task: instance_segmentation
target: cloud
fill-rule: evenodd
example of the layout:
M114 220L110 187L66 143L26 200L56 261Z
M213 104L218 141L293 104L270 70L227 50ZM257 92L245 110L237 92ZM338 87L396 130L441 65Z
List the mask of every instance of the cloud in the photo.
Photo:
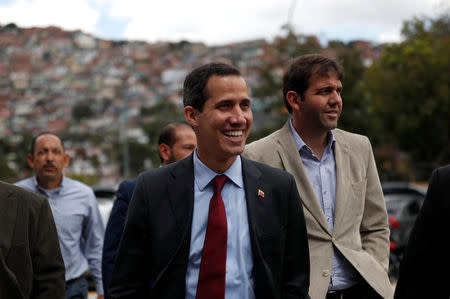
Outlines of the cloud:
M410 19L415 16L431 15L437 11L437 5L443 0L380 0L376 1L366 0L355 1L351 0L318 0L314 1L288 0L240 0L216 1L199 0L183 1L169 0L157 2L134 0L115 0L111 7L111 14L131 18L123 34L128 38L153 41L160 40L178 40L185 39L197 41L204 41L214 44L254 38L271 38L282 33L281 26L288 22L289 8L293 7L291 23L297 33L317 34L326 39L365 39L377 41L389 40L397 42L400 38L400 32L403 21Z
M67 30L81 30L90 33L94 33L96 24L100 14L89 6L86 1L78 0L63 0L59 1L47 0L20 0L18 1L13 1L0 5L0 19L3 25L9 23L14 23L21 27L37 27L56 26L61 27Z
M111 8L111 16L132 17L124 34L131 39L141 39L153 41L160 40L176 40L185 39L216 44L251 38L265 37L269 35L273 35L280 29L288 10L290 0L264 0L260 1L252 0L244 1L240 0L216 1L199 0L183 1L166 0L155 3L150 1L130 0L125 1L116 0Z
M366 0L352 1L354 0L342 0L338 1L330 0L319 0L315 1L299 1L295 13L294 26L298 32L316 33L321 32L325 38L330 39L340 38L345 40L358 39L367 39L379 42L388 37L392 41L400 41L400 32L403 22L417 16L431 16L438 13L437 4L442 0L380 0L376 1Z
M200 0L165 0L153 1L131 0L0 0L0 19L3 24L13 22L23 27L56 25L69 30L79 29L103 37L114 39L145 40L150 42L161 41L176 41L185 40L205 42L209 44L222 44L237 41L260 38L270 39L277 35L285 34L281 27L288 22L288 14L292 15L291 23L296 33L317 34L322 40L337 39L347 41L357 39L371 40L376 42L387 41L399 41L402 23L416 16L434 16L443 11L443 6L448 8L447 0L357 0L318 0L314 1L296 0L232 0L222 1ZM290 12L291 7L296 8Z
M401 35L400 30L394 30L390 32L384 32L378 36L378 42L383 43L391 43L400 41L402 39Z

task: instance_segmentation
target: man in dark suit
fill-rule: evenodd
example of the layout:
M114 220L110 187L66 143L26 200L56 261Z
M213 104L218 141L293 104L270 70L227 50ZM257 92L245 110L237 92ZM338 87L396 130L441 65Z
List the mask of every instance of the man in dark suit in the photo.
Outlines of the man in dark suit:
M450 246L448 240L448 221L450 214L450 164L436 169L431 176L425 200L411 232L405 254L401 262L400 267L399 278L396 287L394 299L410 299L421 298L446 299L450 298L450 290L448 284L448 276L445 271L450 268Z
M61 299L65 298L65 269L59 245L55 224L49 204L45 198L10 184L0 182L0 299L50 298Z
M119 186L117 193L106 228L103 247L102 264L102 275L105 297L109 299L108 292L108 287L110 282L116 255L123 230L129 205L136 183L137 179L130 179L122 182ZM170 123L163 128L160 134L158 142L158 151L161 158L161 167L185 158L191 154L196 145L196 137L191 127L184 123Z
M140 174L130 205L125 228L119 248L109 291L112 298L308 298L309 276L309 254L303 210L294 179L289 173L240 157L253 120L247 86L239 71L230 65L219 63L211 63L195 69L186 77L183 88L184 115L197 136L197 148L189 158Z

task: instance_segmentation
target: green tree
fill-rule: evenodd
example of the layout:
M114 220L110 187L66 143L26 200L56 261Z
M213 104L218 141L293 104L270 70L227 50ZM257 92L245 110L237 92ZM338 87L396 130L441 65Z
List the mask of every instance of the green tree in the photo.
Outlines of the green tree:
M360 50L355 47L354 43L345 44L341 42L333 41L328 44L329 50L335 51L337 60L341 63L344 69L345 75L342 81L343 89L342 93L343 105L343 110L338 127L352 132L366 135L370 135L369 132L370 125L368 117L367 117L369 109L369 101L364 95L363 83L365 79L365 68L363 62L363 56Z
M252 107L255 118L252 131L247 142L251 142L267 135L281 127L286 121L288 117L288 113L284 105L284 101L282 93L282 74L284 69L291 59L301 55L320 52L322 48L317 37L312 35L295 34L289 26L282 28L287 30L286 36L277 37L270 48L265 50L267 51L267 57L264 62L260 67L258 84L252 87L251 92L251 97L258 100L253 102ZM262 125L256 116L258 112L263 112L264 116Z
M163 100L152 108L141 108L141 115L144 116L151 117L151 122L141 124L143 129L149 138L149 144L147 145L145 150L140 151L141 155L138 155L138 148L136 148L136 154L140 157L135 159L136 163L140 163L141 172L144 168L143 163L144 159L151 159L152 165L157 168L161 163L158 148L158 139L163 127L172 122L182 122L186 123L182 110L174 104L166 100ZM130 147L130 156L133 156L133 151ZM131 161L129 166L133 167L133 161Z
M95 114L94 113L89 103L80 103L73 108L72 114L73 118L77 121L79 121L82 119L88 118L93 116Z
M367 69L366 89L371 101L371 118L378 120L374 127L380 144L389 144L402 151L408 153L418 172L415 179L425 179L429 177L431 169L437 166L449 163L450 159L449 126L449 85L450 19L448 13L436 19L424 18L415 18L404 23L402 33L405 39L403 42L385 47L383 56Z
M154 157L157 153L156 149L153 145L147 144L142 144L132 139L128 139L129 163L129 172L130 177L136 177L140 173L146 170L144 162L147 159L151 159L153 163ZM124 153L121 149L123 148L123 142L117 142L119 141L115 142L112 151L112 159L120 162L120 173L124 173ZM160 165L159 164L153 164L154 165ZM120 150L113 150L118 149Z
M5 161L3 154L1 158L0 156L0 176L1 180L6 181L10 181L12 177L13 179L15 174L13 170L8 166L7 161Z
M31 174L32 170L28 165L27 158L30 148L31 142L33 137L29 133L21 132L12 137L0 139L0 180L10 182L14 182L22 178ZM13 168L9 167L13 164Z

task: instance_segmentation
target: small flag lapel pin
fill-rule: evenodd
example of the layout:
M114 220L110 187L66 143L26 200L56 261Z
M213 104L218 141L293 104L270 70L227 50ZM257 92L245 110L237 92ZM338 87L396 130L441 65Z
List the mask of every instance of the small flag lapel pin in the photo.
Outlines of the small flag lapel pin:
M264 192L260 189L258 189L258 196L262 198L264 198Z

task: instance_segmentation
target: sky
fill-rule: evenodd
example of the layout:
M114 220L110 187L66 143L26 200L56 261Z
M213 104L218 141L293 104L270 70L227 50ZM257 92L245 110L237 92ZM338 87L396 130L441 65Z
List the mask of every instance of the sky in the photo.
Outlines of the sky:
M229 43L262 38L270 41L273 37L287 34L283 26L289 23L296 34L315 34L323 42L330 40L340 40L346 42L358 39L371 41L376 43L401 41L401 29L404 21L417 17L436 17L450 12L450 0L291 0L103 0L0 0L0 25L14 23L20 27L38 27L57 26L67 30L81 30L99 38L117 40L138 40L150 42L187 40L193 42L203 42L209 45L221 45Z

